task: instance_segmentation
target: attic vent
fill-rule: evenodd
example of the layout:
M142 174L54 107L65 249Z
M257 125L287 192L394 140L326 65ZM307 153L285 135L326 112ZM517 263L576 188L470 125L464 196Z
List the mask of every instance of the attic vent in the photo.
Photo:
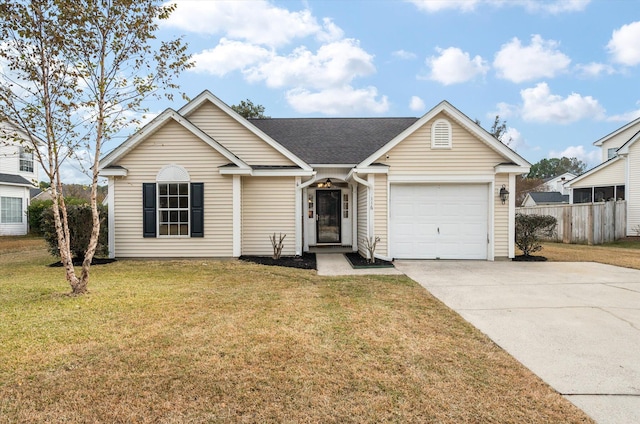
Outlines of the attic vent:
M434 122L432 126L431 137L431 149L448 149L452 148L452 134L451 125L449 121L445 119L439 119Z

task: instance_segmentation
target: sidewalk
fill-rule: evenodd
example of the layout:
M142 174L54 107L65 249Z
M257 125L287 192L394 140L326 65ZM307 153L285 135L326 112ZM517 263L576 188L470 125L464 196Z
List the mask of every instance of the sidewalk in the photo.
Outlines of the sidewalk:
M372 268L356 269L352 268L348 261L342 253L316 253L317 271L318 275L325 276L359 275L402 275L403 273L394 268Z

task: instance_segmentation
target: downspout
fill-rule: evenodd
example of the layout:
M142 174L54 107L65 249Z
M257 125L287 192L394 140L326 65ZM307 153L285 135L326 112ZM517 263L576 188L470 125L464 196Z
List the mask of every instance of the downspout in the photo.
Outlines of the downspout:
M295 227L296 225L295 244L295 252L296 256L301 256L303 252L302 240L303 232L304 224L303 226L304 218L304 214L302 210L304 203L302 197L302 190L303 190L315 182L316 180L317 171L314 171L310 179L302 183L297 184L296 189L296 220Z

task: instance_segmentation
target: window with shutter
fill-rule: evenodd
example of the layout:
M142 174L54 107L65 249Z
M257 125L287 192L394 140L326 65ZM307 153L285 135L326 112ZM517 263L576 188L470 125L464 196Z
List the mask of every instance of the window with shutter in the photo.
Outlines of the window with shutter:
M434 122L432 126L431 137L431 149L452 149L452 132L450 123L445 119L439 119Z

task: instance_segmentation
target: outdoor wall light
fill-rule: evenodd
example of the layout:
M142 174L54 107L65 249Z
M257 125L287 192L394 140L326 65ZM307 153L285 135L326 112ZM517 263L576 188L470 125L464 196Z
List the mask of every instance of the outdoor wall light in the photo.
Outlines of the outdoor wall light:
M503 184L499 192L499 196L501 200L502 204L505 204L507 200L509 195L509 191L507 190L505 185Z
M329 188L331 188L332 184L331 180L329 179L331 178L327 178L326 183L325 181L324 187Z

